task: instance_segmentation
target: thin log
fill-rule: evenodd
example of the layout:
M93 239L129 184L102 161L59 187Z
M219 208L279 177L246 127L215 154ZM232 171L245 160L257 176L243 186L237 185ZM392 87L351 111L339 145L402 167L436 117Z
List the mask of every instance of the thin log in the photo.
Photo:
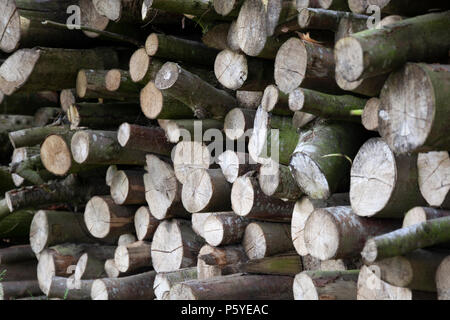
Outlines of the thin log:
M191 268L184 268L176 271L164 273L158 273L155 278L153 287L156 298L156 300L168 300L170 291L175 284L197 279L197 270L196 266Z
M4 248L0 249L0 264L9 264L26 261L30 260L35 259L35 255L33 251L32 250L30 245L14 245L16 246L11 246L7 248Z
M115 203L119 205L133 205L144 204L146 203L144 182L143 179L144 171L119 170L116 173L112 181L110 189L111 196Z
M285 116L291 116L292 112L289 107L289 96L285 94L275 85L270 85L265 88L262 99L261 104L262 108L267 112L271 112L276 115Z
M190 140L194 137L201 132L202 137L211 129L222 130L224 126L224 122L220 120L210 119L197 120L195 119L178 119L172 120L159 119L158 123L162 129L163 128L166 134L168 141L172 143L179 143L182 139Z
M29 147L37 145L43 143L47 136L54 134L61 134L65 133L69 130L68 126L46 126L44 127L37 127L13 131L9 133L9 138L14 148Z
M447 256L441 263L438 268L436 272L436 284L438 296L438 300L450 300L450 288L449 279L448 274L449 276L450 262L450 258Z
M136 231L136 235L138 240L151 240L156 230L160 223L160 220L156 219L152 214L149 209L150 208L142 205L136 212L134 219L134 223Z
M230 271L226 268L230 265L241 263L248 261L246 254L242 246L227 246L218 248L208 245L204 245L199 252L197 264L197 280L204 280L229 274L235 274L234 270Z
M142 151L147 153L150 152L156 154L168 156L171 154L172 150L175 145L168 142L166 138L164 130L158 127L147 127L126 123L124 123L118 128L117 139L120 145L125 148Z
M254 118L256 110L243 109L239 108L234 108L227 114L224 120L224 130L226 137L232 140L237 140L244 136L247 132L253 128Z
M379 98L374 97L374 98L369 99L364 107L363 113L361 119L361 121L363 125L367 130L374 131L378 131L379 122L378 115L380 107L381 102L380 102Z
M370 97L378 97L385 82L388 76L387 74L384 74L376 76L355 81L348 81L342 77L342 75L336 72L335 79L337 84L342 90L349 91L362 95Z
M429 220L450 216L450 210L440 210L435 208L429 207L415 207L407 211L403 219L403 228L428 221Z
M29 280L27 281L6 281L0 283L0 300L15 300L19 298L27 297L36 295L41 295L42 293L39 287L38 280Z
M231 150L227 150L221 154L217 158L217 164L222 168L222 172L226 179L230 183L234 183L238 177L242 176L248 172L258 170L259 164L253 163L247 153L237 152Z
M140 269L144 267L152 267L151 252L151 243L143 241L138 241L128 245L122 245L118 247L115 252L114 258L115 264L120 272L128 272Z
M210 216L204 221L203 226L203 236L207 243L212 246L218 246L236 244L240 243L242 241L246 227L250 222L246 219L238 216L232 212L224 212L219 214L214 214Z

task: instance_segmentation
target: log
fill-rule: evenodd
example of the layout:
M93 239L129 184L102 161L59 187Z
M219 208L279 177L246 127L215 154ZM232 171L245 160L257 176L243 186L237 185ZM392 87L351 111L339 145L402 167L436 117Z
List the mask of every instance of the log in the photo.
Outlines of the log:
M212 129L222 130L224 126L223 121L211 119L196 120L194 119L179 119L171 120L159 119L158 122L159 126L164 129L166 136L169 142L174 143L179 143L182 139L188 140L192 140L191 136L195 136L201 132L202 137L213 131Z
M244 54L226 49L217 54L214 66L214 72L219 82L226 88L233 90L261 91L264 90L266 86L274 82L273 71L273 65L268 60L246 57Z
M154 235L152 242L151 254L153 266L158 273L163 272L168 272L177 270L184 268L195 266L197 262L197 255L201 247L204 243L204 240L195 234L192 229L190 221L184 220L175 219L171 220L165 220L159 225Z
M124 98L133 98L127 95L126 97L123 93L108 90L106 84L106 78L109 70L107 70L82 69L78 71L76 82L76 90L78 98L87 99L103 99L124 100ZM133 97L137 99L137 94Z
M450 185L448 180L449 178L448 174L450 167L450 159L449 154L446 150L441 152L436 152L420 153L417 160L419 189L420 189L422 195L430 206L442 207L450 209Z
M357 97L349 95L331 95L308 89L298 88L289 93L289 107L292 112L300 111L312 114L322 118L329 118L337 120L343 120L355 122L361 122L360 116L354 112L362 111L366 104L367 100Z
M272 114L283 116L290 116L293 114L289 107L289 96L285 94L275 85L270 85L265 88L262 99L261 104L262 108L267 112L272 112Z
M5 248L0 249L0 265L7 264L12 264L16 263L30 260L35 259L36 256L32 250L30 245L14 245L16 246L12 246Z
M195 233L201 237L205 239L204 228L204 224L207 219L211 216L225 214L228 212L202 212L200 213L192 213L190 219L192 224L192 228Z
M227 269L232 269L234 268L241 272L253 274L271 275L275 275L294 276L302 271L302 261L301 257L297 255L281 254L282 255L258 259L251 260L232 266L228 266Z
M123 234L119 237L117 242L118 244L118 246L125 246L129 244L133 243L137 241L137 239L135 235L131 233L127 233L129 234Z
M33 158L36 159L40 151L38 146L34 146L28 147L15 148L12 154L10 168L17 166L22 167L17 170L15 167L14 171L24 171L28 167L32 167L25 164L31 164L30 160ZM11 169L7 169L7 173L10 181L12 178L13 186L19 187L24 184L25 180L26 179L15 173L10 173ZM5 191L10 190L15 188L13 187ZM7 179L4 181L6 182L9 180ZM37 168L38 170L41 168ZM36 166L39 167L39 165Z
M347 271L305 271L300 273L295 276L293 287L294 297L295 300L356 300L357 294L357 285L359 273L359 270L351 270Z
M210 66L214 65L215 58L218 52L217 50L207 47L201 43L168 35L153 33L147 37L145 44L146 53L151 57L155 56L159 58L172 60L173 61L182 61L188 63L199 65Z
M92 280L78 280L75 288L75 284L72 284L73 279L69 278L61 277L55 276L57 277L52 277L50 286L47 294L46 294L49 299L72 300L90 300L90 294L92 285L94 281Z
M326 199L337 190L342 181L350 173L351 161L348 159L353 159L359 148L365 140L365 134L361 127L355 124L345 123L330 122L328 123L319 123L310 129L303 132L300 137L296 148L290 160L290 167L294 177L298 184L305 194L314 199Z
M89 232L93 237L107 241L111 241L115 242L123 233L132 233L134 230L134 215L137 208L133 206L120 206L115 204L111 197L107 196L95 196L87 202L84 214L84 221Z
M143 179L144 171L119 170L115 175L112 181L110 189L111 196L115 203L119 205L137 205L146 203L144 182Z
M115 264L120 272L129 272L140 269L144 267L152 267L151 252L151 243L143 241L138 241L131 244L118 246L115 252L114 259Z
M247 153L239 152L235 152L231 150L227 150L221 154L217 158L217 164L222 168L222 172L226 179L230 183L234 183L238 177L243 175L248 172L258 170L259 164L257 164L252 161Z
M231 186L226 180L220 169L210 169L206 170L200 169L194 171L188 175L182 189L181 197L183 205L187 211L192 213L201 212L210 212L227 210L231 208L230 198Z
M71 105L82 102L86 102L86 99L82 99L78 97L77 93L75 88L73 89L65 89L61 90L60 95L59 101L62 109L63 109L63 111L67 112Z
M392 231L399 227L399 223L395 220L379 219L369 219L360 217L354 213L350 207L346 206L338 206L340 207L321 208L317 209L311 214L306 222L304 229L304 238L307 250L312 256L322 260L346 258L350 258L358 255L364 247L364 243L371 237L377 236Z
M450 258L447 256L441 263L438 268L436 272L436 283L438 298L438 300L449 300L450 298L450 292L449 277L448 279L449 272Z
M47 136L54 134L63 134L70 130L68 126L46 126L44 127L36 127L13 131L9 133L9 138L14 148L29 147L35 146L43 143Z
M353 15L349 14L341 18L339 22L338 28L335 34L335 43L337 43L340 39L345 38L351 35L369 29L369 16L363 15Z
M430 220L393 231L389 233L383 234L367 240L361 253L363 258L366 263L372 263L379 260L391 257L402 255L418 249L444 243L450 241L450 234L448 230L450 227L450 218L448 217L439 218Z
M367 8L371 5L375 5L379 7L383 13L394 14L401 14L407 16L413 16L425 13L432 9L438 9L436 8L444 9L449 8L447 2L438 0L429 1L429 2L418 2L406 0L348 0L348 6L353 12L360 13L366 12Z
M77 213L58 211L53 211L39 210L34 216L30 228L30 244L33 251L37 254L41 253L45 248L62 243L70 242L79 243L95 243L96 239L89 235L89 232L83 224L83 215Z
M8 167L4 166L0 166L0 192L4 193L3 192L13 189L15 186L12 175L10 172Z
M117 139L117 133L114 131L101 131L88 130L84 131L80 131L74 134L71 141L71 150L73 157L76 162L84 165L89 164L103 164L107 165L114 164L143 165L145 164L145 152L140 150L135 150L121 147Z
M47 125L52 124L63 118L63 113L61 109L62 108L49 107L45 107L37 110L34 116L34 118L33 125L39 127Z
M107 278L103 279L98 279L93 282L91 292L91 300L153 300L155 297L153 289L154 280L156 275L156 271L149 271L140 274L119 278L111 279Z
M164 62L152 57L149 57L146 52L145 48L139 48L132 54L129 63L129 70L130 76L133 82L143 85L145 85L150 81L154 81L156 75L163 63Z
M292 126L295 128L299 129L303 128L311 122L315 120L317 117L314 115L307 113L299 111L298 111L294 113L292 120Z
M355 81L348 81L344 79L342 75L336 72L335 78L337 85L343 90L348 91L365 96L372 97L378 97L385 82L388 76L387 74L384 74L376 76Z
M96 255L86 253L82 254L77 263L75 268L75 272L72 277L71 280L75 282L84 279L96 279L101 278L106 276L105 268L104 266L107 259L114 256L114 251L116 247L111 246L109 251L107 255L104 255L100 257L94 256Z
M213 2L214 10L219 14L223 16L227 16L236 17L244 1L245 0L213 0Z
M383 28L370 30L352 35L337 42L335 48L336 72L348 81L354 81L371 77L389 72L401 66L408 61L419 61L423 62L430 61L435 61L448 56L449 36L441 30L449 30L449 11L441 13L432 13L400 21ZM409 37L412 33L416 37Z
M335 64L332 49L319 44L302 40L298 38L290 38L280 47L275 60L275 72L274 74L275 82L281 91L288 94L300 86L311 89L321 89L330 93L338 91L335 81Z
M222 50L228 49L235 52L240 52L241 50L239 42L237 20L233 20L230 25L228 30L227 39L227 48L226 48Z
M357 300L412 300L412 292L410 289L393 286L383 281L367 266L363 266L360 271L357 284Z
M45 183L45 181L51 180L54 176L44 168L40 155L34 155L23 161L16 163L11 163L10 168L13 175L14 181L15 184L20 186L26 181L37 185Z
M124 148L135 150L137 150L148 153L149 152L161 155L168 156L171 154L172 150L175 145L168 142L167 141L164 130L158 127L147 127L125 123L124 123L118 128L117 139L120 145Z
M247 135L249 131L253 128L254 119L256 110L243 109L239 108L235 108L229 111L225 117L223 129L227 138L231 140L238 140L243 137Z
M212 48L217 50L221 50L228 49L228 33L231 25L227 23L215 24L211 29L209 29L203 34L202 39L202 43L206 45L207 47Z
M450 141L448 127L441 121L448 116L447 102L450 97L450 93L446 89L450 83L450 65L432 65L408 63L401 69L391 74L386 82L380 95L381 105L379 113L379 133L395 153L400 154L413 152L446 151L450 148ZM406 113L398 111L398 104L402 105L407 101ZM414 99L410 96L414 91Z
M246 262L248 259L242 246L229 246L217 248L209 245L204 245L199 252L197 264L197 280L204 280L222 276L229 274L235 274L234 270L226 270L229 265Z
M416 250L403 256L399 256L385 259L378 261L371 265L372 270L376 271L379 278L389 284L399 287L410 288L408 289L428 292L436 292L436 286L437 282L435 278L436 272L439 266L446 256L446 254L437 252L422 250Z
M291 230L292 242L298 254L305 257L309 252L306 246L304 235L306 222L312 213L316 210L322 208L341 206L348 206L350 203L348 193L338 193L332 195L328 200L317 200L309 198L305 196L298 200L295 205L292 213Z
M197 279L197 270L196 266L191 268L184 268L176 271L164 273L158 273L155 278L153 287L156 298L156 300L168 300L170 291L175 284Z
M95 195L109 194L107 188L101 183L101 179L95 178L83 180L73 175L70 175L63 180L57 180L42 185L26 187L19 189L11 190L5 193L5 197L8 207L11 212L32 208L37 208L54 204L67 203L74 205L83 203Z
M220 119L225 117L226 113L232 109L237 103L233 97L224 91L217 89L194 74L184 69L177 64L169 62L163 65L157 75L155 81L156 87L161 90L165 90L171 95L191 108L196 116L200 118L211 118Z
M138 99L140 90L142 89L144 85L139 83L135 83L131 78L129 71L118 69L111 69L106 73L105 80L105 86L108 91L113 92L122 97L127 98L134 99Z
M303 194L302 190L298 186L288 166L285 166L271 159L268 162L263 164L259 169L258 179L259 185L263 193L267 196L284 200L295 201L299 199Z
M408 155L396 156L389 148L386 142L380 138L372 138L363 145L354 159L351 171L350 196L351 205L355 213L361 216L368 217L374 217L402 218L407 210L416 206L423 206L427 205L420 193L418 182L417 165L417 155ZM363 195L370 189L370 194Z
M8 96L20 89L21 92L27 92L47 90L60 90L72 87L76 80L78 70L83 69L107 69L119 66L119 60L117 52L111 49L104 48L77 50L38 47L33 49L20 49L11 55L0 68L0 90Z
M261 222L251 222L246 228L242 244L249 259L259 259L294 250L292 243L289 225L285 224Z
M160 223L160 220L156 219L152 214L149 209L149 207L143 206L135 212L134 222L136 234L138 240L151 240L156 230Z
M203 236L207 243L212 246L217 246L215 247L226 245L237 244L241 242L243 238L245 230L249 222L247 219L238 216L232 212L225 212L223 213L210 215L203 223Z
M378 131L379 122L378 115L380 107L381 102L378 98L374 97L374 98L369 99L364 107L364 109L361 117L361 121L363 125L367 130L372 131Z
M30 232L30 225L32 221L35 211L27 210L15 212L11 214L10 212L5 214L0 222L0 237L8 239L21 239L25 240L28 236Z
M238 90L237 92L236 90L236 98L238 102L238 106L242 108L253 109L257 109L262 102L262 100L263 92Z
M44 91L42 92L38 92L18 94L14 94L10 96L4 96L2 92L0 95L0 109L2 114L12 114L33 115L39 108L48 107L57 107L56 93L51 91Z
M210 153L207 147L203 143L196 141L180 141L176 146L174 153L173 160L174 172L176 177L181 184L184 184L191 173L198 169L208 169L212 162Z
M183 207L181 199L182 187L180 183L176 178L174 170L172 166L157 157L153 155L146 155L147 165L147 169L148 173L144 175L145 196L151 215L157 219L162 220L175 217L187 218L191 215Z
M42 293L39 287L38 280L29 280L27 281L6 281L0 283L0 300L17 300L15 299L36 295L41 295Z
M441 210L430 207L415 207L407 211L403 219L403 228L428 221L434 219L450 216L450 210Z
M304 7L299 10L298 19L298 24L301 29L325 30L338 31L340 21L347 17L363 17L368 18L368 16L354 14L349 12L332 10L320 8Z
M141 109L145 116L150 119L181 119L185 118L188 119L193 117L194 113L187 105L171 96L166 90L159 90L153 81L149 81L147 85L140 91L140 101Z
M37 266L37 261L34 255L33 258L28 260L20 261L22 262L9 263L1 261L0 268L0 282L11 281L37 280L37 272L36 274Z
M293 300L292 289L293 278L288 276L252 275L235 274L206 280L192 280L179 283L172 287L170 291L170 300L257 300L261 299L266 300Z

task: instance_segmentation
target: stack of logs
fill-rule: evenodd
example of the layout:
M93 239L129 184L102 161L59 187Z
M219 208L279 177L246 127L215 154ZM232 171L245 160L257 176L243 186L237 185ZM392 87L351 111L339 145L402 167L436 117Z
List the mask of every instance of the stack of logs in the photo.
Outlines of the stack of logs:
M0 0L0 248L0 299L300 299L450 299L450 58L450 8L448 0L182 0ZM69 28L78 15L81 25Z

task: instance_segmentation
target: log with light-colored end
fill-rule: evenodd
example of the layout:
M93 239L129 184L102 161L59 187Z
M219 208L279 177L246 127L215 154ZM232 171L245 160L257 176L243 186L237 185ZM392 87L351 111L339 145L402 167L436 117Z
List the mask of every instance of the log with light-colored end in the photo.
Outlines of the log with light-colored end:
M357 284L359 272L358 270L351 270L347 271L305 271L296 275L294 281L293 287L294 299L297 300L356 300L357 290Z
M394 220L368 219L360 217L354 213L350 207L346 206L337 206L339 207L320 208L315 210L309 217L306 222L304 229L304 239L308 253L317 258L323 260L345 258L350 258L356 256L360 253L364 246L365 241L371 237L386 233L396 229L400 225Z
M174 170L176 177L181 184L184 184L186 181L188 176L194 171L198 169L208 169L210 165L211 161L211 157L210 153L208 149L203 143L196 141L182 141L177 144L174 154L173 160Z
M121 205L131 205L144 204L146 203L145 196L145 190L144 183L143 179L144 171L119 170L116 173L111 183L110 190L112 198L116 204Z
M248 258L242 246L234 246L214 247L206 244L199 250L197 265L197 273L199 281L225 275L237 273L232 266L232 265L244 263L248 261ZM229 269L226 267L232 267Z
M403 228L408 227L412 225L425 222L429 220L443 217L450 216L450 210L442 210L430 207L415 207L407 211L403 219Z
M188 267L195 266L197 261L197 255L202 245L204 244L204 240L195 234L192 229L190 221L174 219L172 220L165 220L159 225L153 237L151 252L152 261L154 269L158 272L169 272Z
M380 138L372 138L365 143L358 152L355 158L351 169L350 198L351 204L355 213L364 217L375 217L402 218L407 210L413 207L427 205L420 193L418 181L417 166L417 155L410 155L396 156L391 150L385 141Z
M143 241L138 241L131 244L118 246L115 252L114 259L115 264L120 272L130 272L145 267L152 267L151 252L151 243Z
M303 194L302 190L298 186L292 175L288 166L285 166L271 159L267 163L263 164L259 169L258 181L261 189L265 195L285 200L295 201L299 199Z
M231 140L237 140L244 136L247 132L253 128L254 119L255 115L255 111L246 109L235 108L230 111L226 116L224 120L224 130L227 137Z
M450 300L450 276L449 278L450 272L450 256L447 256L441 263L438 268L436 272L436 284L438 296L439 301L440 300Z
M151 67L151 59L146 52L145 48L140 48L133 53L130 59L129 67L129 71L132 81L137 82L142 82L146 80L149 81L152 75L148 76L148 72Z
M255 91L250 91L238 90L236 93L236 98L238 102L238 106L242 108L253 109L257 109L261 103L262 101L263 92Z
M197 270L196 266L191 268L184 268L176 271L164 273L158 273L155 278L153 287L156 298L156 300L168 300L170 291L175 284L191 280L197 279Z
M64 175L69 171L72 166L72 162L73 160L70 148L65 140L62 136L54 134L47 137L41 146L41 160L45 168L50 172L56 175Z
M201 212L212 212L220 210L225 210L231 208L230 197L231 189L231 185L226 181L225 177L222 173L221 169L200 169L194 171L188 175L182 189L182 193L181 196L183 205L187 211L192 213Z
M203 228L203 236L208 244L212 246L220 246L224 245L237 244L241 242L246 228L250 221L246 219L237 215L232 212L225 212L218 214L214 214L210 216L204 221Z
M350 91L358 94L370 97L378 97L385 82L388 76L387 74L384 74L376 76L355 81L348 81L344 79L342 75L336 72L335 79L337 84L339 88L346 91Z
M118 238L117 245L120 246L125 246L129 244L131 244L137 241L137 239L135 235L131 233L125 233L127 234L123 234Z
M238 12L238 10L242 4L243 4L244 0L213 0L213 2L214 10L219 14L223 16L227 16L233 13L234 12Z
M271 112L274 114L285 116L289 116L292 115L292 111L289 108L289 96L285 94L275 85L270 85L265 88L262 99L261 104L262 108L267 112Z
M252 222L246 228L242 244L247 254L250 259L258 259L274 255L280 253L288 252L294 250L291 238L290 229L288 224L282 224L262 222Z
M226 179L229 183L234 183L237 178L242 175L250 171L258 170L259 164L254 163L250 163L249 155L245 153L239 152L235 152L231 150L227 150L217 157L217 163L221 168L224 175Z
M149 207L143 206L137 210L134 218L134 222L136 234L138 240L151 240L159 224L160 224L160 220L156 219L152 214Z
M380 99L375 97L368 100L364 108L363 113L361 119L363 126L368 130L373 131L377 131L379 122L378 117L379 110L380 106Z

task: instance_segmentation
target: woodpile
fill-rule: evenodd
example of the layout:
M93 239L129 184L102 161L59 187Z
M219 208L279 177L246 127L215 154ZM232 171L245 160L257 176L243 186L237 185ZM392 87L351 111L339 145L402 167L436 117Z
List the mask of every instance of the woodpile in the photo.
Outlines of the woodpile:
M407 300L415 299L450 300L450 156L450 6L448 1L377 0L209 0L199 1L161 0L0 0L0 299L111 300ZM68 6L79 6L80 17L69 16ZM379 9L380 17L370 15L374 7Z

